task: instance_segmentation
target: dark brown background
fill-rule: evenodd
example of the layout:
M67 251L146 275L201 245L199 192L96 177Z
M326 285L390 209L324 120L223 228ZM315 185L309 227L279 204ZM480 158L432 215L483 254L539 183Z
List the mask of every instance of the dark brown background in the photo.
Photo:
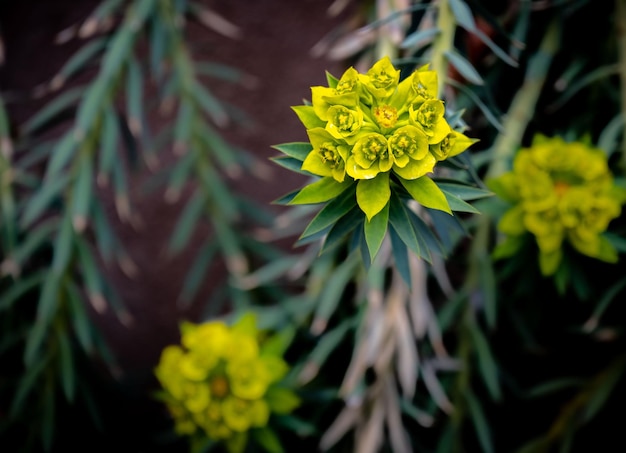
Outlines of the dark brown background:
M328 17L327 10L330 0L223 0L206 3L242 29L242 39L231 39L194 24L188 28L195 59L229 64L253 76L257 83L253 88L215 81L208 84L219 98L233 105L250 117L252 123L228 125L222 133L232 144L257 155L271 172L269 179L264 181L248 174L231 182L232 187L272 209L271 201L294 188L301 182L300 177L271 163L267 158L276 154L270 145L306 139L304 131L290 107L309 97L310 86L324 84L326 69L335 74L343 71L343 63L312 57L310 51L313 45L345 19L348 12L337 18ZM111 192L105 189L101 193L118 234L139 270L134 278L128 278L117 266L106 269L132 318L132 325L124 327L111 312L99 317L98 322L115 351L123 369L129 371L142 370L154 363L163 344L176 340L179 319L197 318L200 309L210 299L212 287L225 277L222 269L213 268L199 296L189 309L181 309L176 302L185 274L194 257L197 243L192 243L184 253L170 258L164 250L180 209L184 206L184 196L174 204L165 202L162 191L146 193L140 189L152 174L144 168L132 175L132 206L142 220L140 229L121 222L115 213ZM28 95L38 86L50 80L81 42L74 40L62 45L53 44L57 33L86 17L98 2L93 0L72 1L25 0L2 5L0 24L6 48L6 60L0 71L0 90L7 95L9 111L17 126L51 98L33 99ZM161 158L161 168L173 162L174 158L168 149ZM155 112L150 112L152 130L158 130L160 118ZM208 231L199 230L196 236L199 242Z

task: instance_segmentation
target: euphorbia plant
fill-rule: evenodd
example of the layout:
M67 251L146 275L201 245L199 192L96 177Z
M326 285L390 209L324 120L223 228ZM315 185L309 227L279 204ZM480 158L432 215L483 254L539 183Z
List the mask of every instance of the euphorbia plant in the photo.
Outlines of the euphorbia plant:
M474 211L464 200L482 197L487 193L457 180L445 181L432 179L438 163L457 156L477 141L465 135L460 121L450 124L443 100L438 98L438 76L425 64L400 81L401 70L396 69L387 56L378 61L363 75L351 67L338 79L327 73L328 87L317 86L311 87L311 102L293 108L304 126L309 139L308 143L287 143L274 147L287 155L276 158L276 162L288 168L321 178L283 198L278 202L290 204L306 204L327 203L302 234L303 239L314 234L328 233L327 243L354 231L362 235L370 258L374 258L390 226L393 235L412 250L420 253L420 236L426 235L413 220L414 213L407 208L407 202L414 200L424 207L452 214L453 210Z

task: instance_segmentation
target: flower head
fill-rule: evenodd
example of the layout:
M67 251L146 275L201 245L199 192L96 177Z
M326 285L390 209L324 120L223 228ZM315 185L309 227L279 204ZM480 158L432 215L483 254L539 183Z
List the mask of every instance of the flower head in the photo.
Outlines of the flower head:
M338 79L328 76L329 87L312 86L312 105L293 107L306 128L312 150L302 159L302 170L327 179L321 187L332 188L326 192L333 195L356 180L360 194L364 192L364 180L371 180L383 173L391 173L383 178L391 189L392 183L424 177L433 172L437 163L463 152L475 141L452 129L446 119L445 105L438 97L437 73L424 66L400 81L400 70L396 69L388 57L383 57L363 74L351 67ZM384 207L382 197L376 202L376 209L363 205L376 197L356 197L361 210L371 215ZM293 203L320 202L308 191L307 196L294 199ZM445 205L445 197L439 193L444 202L434 205Z
M235 325L229 326L219 320L200 324L183 323L181 346L174 345L166 347L155 370L155 374L163 389L162 397L174 419L176 431L180 434L189 435L203 434L214 440L223 440L228 442L252 429L267 426L271 412L283 412L292 410L299 402L292 390L277 387L289 368L282 358L263 347L252 315L245 315ZM276 398L271 396L277 389L283 397L279 408L275 407ZM284 398L290 400L285 404Z
M501 231L510 236L518 236L529 232L534 236L538 245L541 271L545 275L554 274L561 260L563 243L568 242L579 253L608 262L614 262L618 258L615 249L602 235L612 220L620 215L622 205L626 200L625 192L614 185L604 152L580 142L567 143L560 138L538 137L530 148L520 150L515 158L512 171L490 182L495 192L512 202L513 206L503 216L498 226Z

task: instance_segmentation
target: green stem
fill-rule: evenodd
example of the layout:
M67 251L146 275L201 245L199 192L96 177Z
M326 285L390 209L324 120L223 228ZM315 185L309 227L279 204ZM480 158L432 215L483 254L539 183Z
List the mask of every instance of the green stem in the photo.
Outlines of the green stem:
M487 172L485 179L498 176L508 170L515 151L520 147L523 135L530 120L534 116L536 104L544 84L551 61L560 44L560 25L557 18L549 26L547 30L537 53L530 59L523 84L517 92L512 102L503 124L503 131L494 142L491 164Z
M621 113L624 124L624 130L626 130L626 0L616 0L616 30L618 46L618 63L621 87ZM626 170L626 133L624 133L622 141L622 155L621 162L622 170Z
M438 96L441 97L447 80L448 66L448 62L445 53L449 51L453 46L456 27L456 22L449 4L449 0L439 0L437 23L436 27L439 29L439 33L436 37L433 43L431 53L431 69L437 72L438 78Z

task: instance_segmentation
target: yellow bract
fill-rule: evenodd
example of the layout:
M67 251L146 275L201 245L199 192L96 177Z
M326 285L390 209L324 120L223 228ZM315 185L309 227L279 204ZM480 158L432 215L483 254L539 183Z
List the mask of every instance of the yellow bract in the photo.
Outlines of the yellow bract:
M319 129L306 129L314 149L306 159L303 169L319 176L331 176L339 182L343 182L345 173L355 179L371 179L379 173L409 167L401 172L404 178L417 178L434 169L434 165L425 165L425 162L437 162L461 153L475 141L458 132L453 131L446 120L444 103L437 98L437 74L426 67L422 67L400 82L400 71L395 68L387 56L373 65L365 74L360 74L352 67L347 70L333 87L312 86L312 108L320 123L325 125L326 135L322 135ZM386 142L386 149L380 149L380 145ZM408 133L407 125L413 127ZM433 157L427 158L429 152ZM364 148L365 142L370 144Z
M285 375L289 367L281 357L270 351L264 351L259 341L259 333L256 328L254 316L244 316L233 326L217 321L200 324L185 323L181 325L181 346L171 345L163 350L154 373L165 391L162 397L174 419L176 432L185 435L193 435L199 432L215 440L229 440L254 428L266 426L272 410L284 411L284 405L275 410L267 399L268 393ZM298 399L290 389L280 389L289 395L292 409Z
M617 252L602 235L612 220L620 215L622 205L626 200L625 191L614 185L605 154L601 151L579 142L567 143L560 138L538 137L530 148L520 150L515 159L512 171L489 183L497 193L514 204L498 223L499 230L510 236L519 236L529 231L535 236L540 255L539 262L543 275L550 275L555 272L561 260L563 243L567 240L579 253L608 262L616 262Z
M437 74L426 66L420 68L400 82L400 70L396 69L387 56L375 63L364 75L350 67L339 80L330 78L328 87L316 86L311 88L312 107L294 106L307 130L313 149L303 162L302 169L320 177L331 177L342 184L348 177L354 180L366 180L375 178L380 173L392 172L404 179L417 179L433 171L436 163L463 152L475 141L452 129L445 118L444 102L437 98Z

